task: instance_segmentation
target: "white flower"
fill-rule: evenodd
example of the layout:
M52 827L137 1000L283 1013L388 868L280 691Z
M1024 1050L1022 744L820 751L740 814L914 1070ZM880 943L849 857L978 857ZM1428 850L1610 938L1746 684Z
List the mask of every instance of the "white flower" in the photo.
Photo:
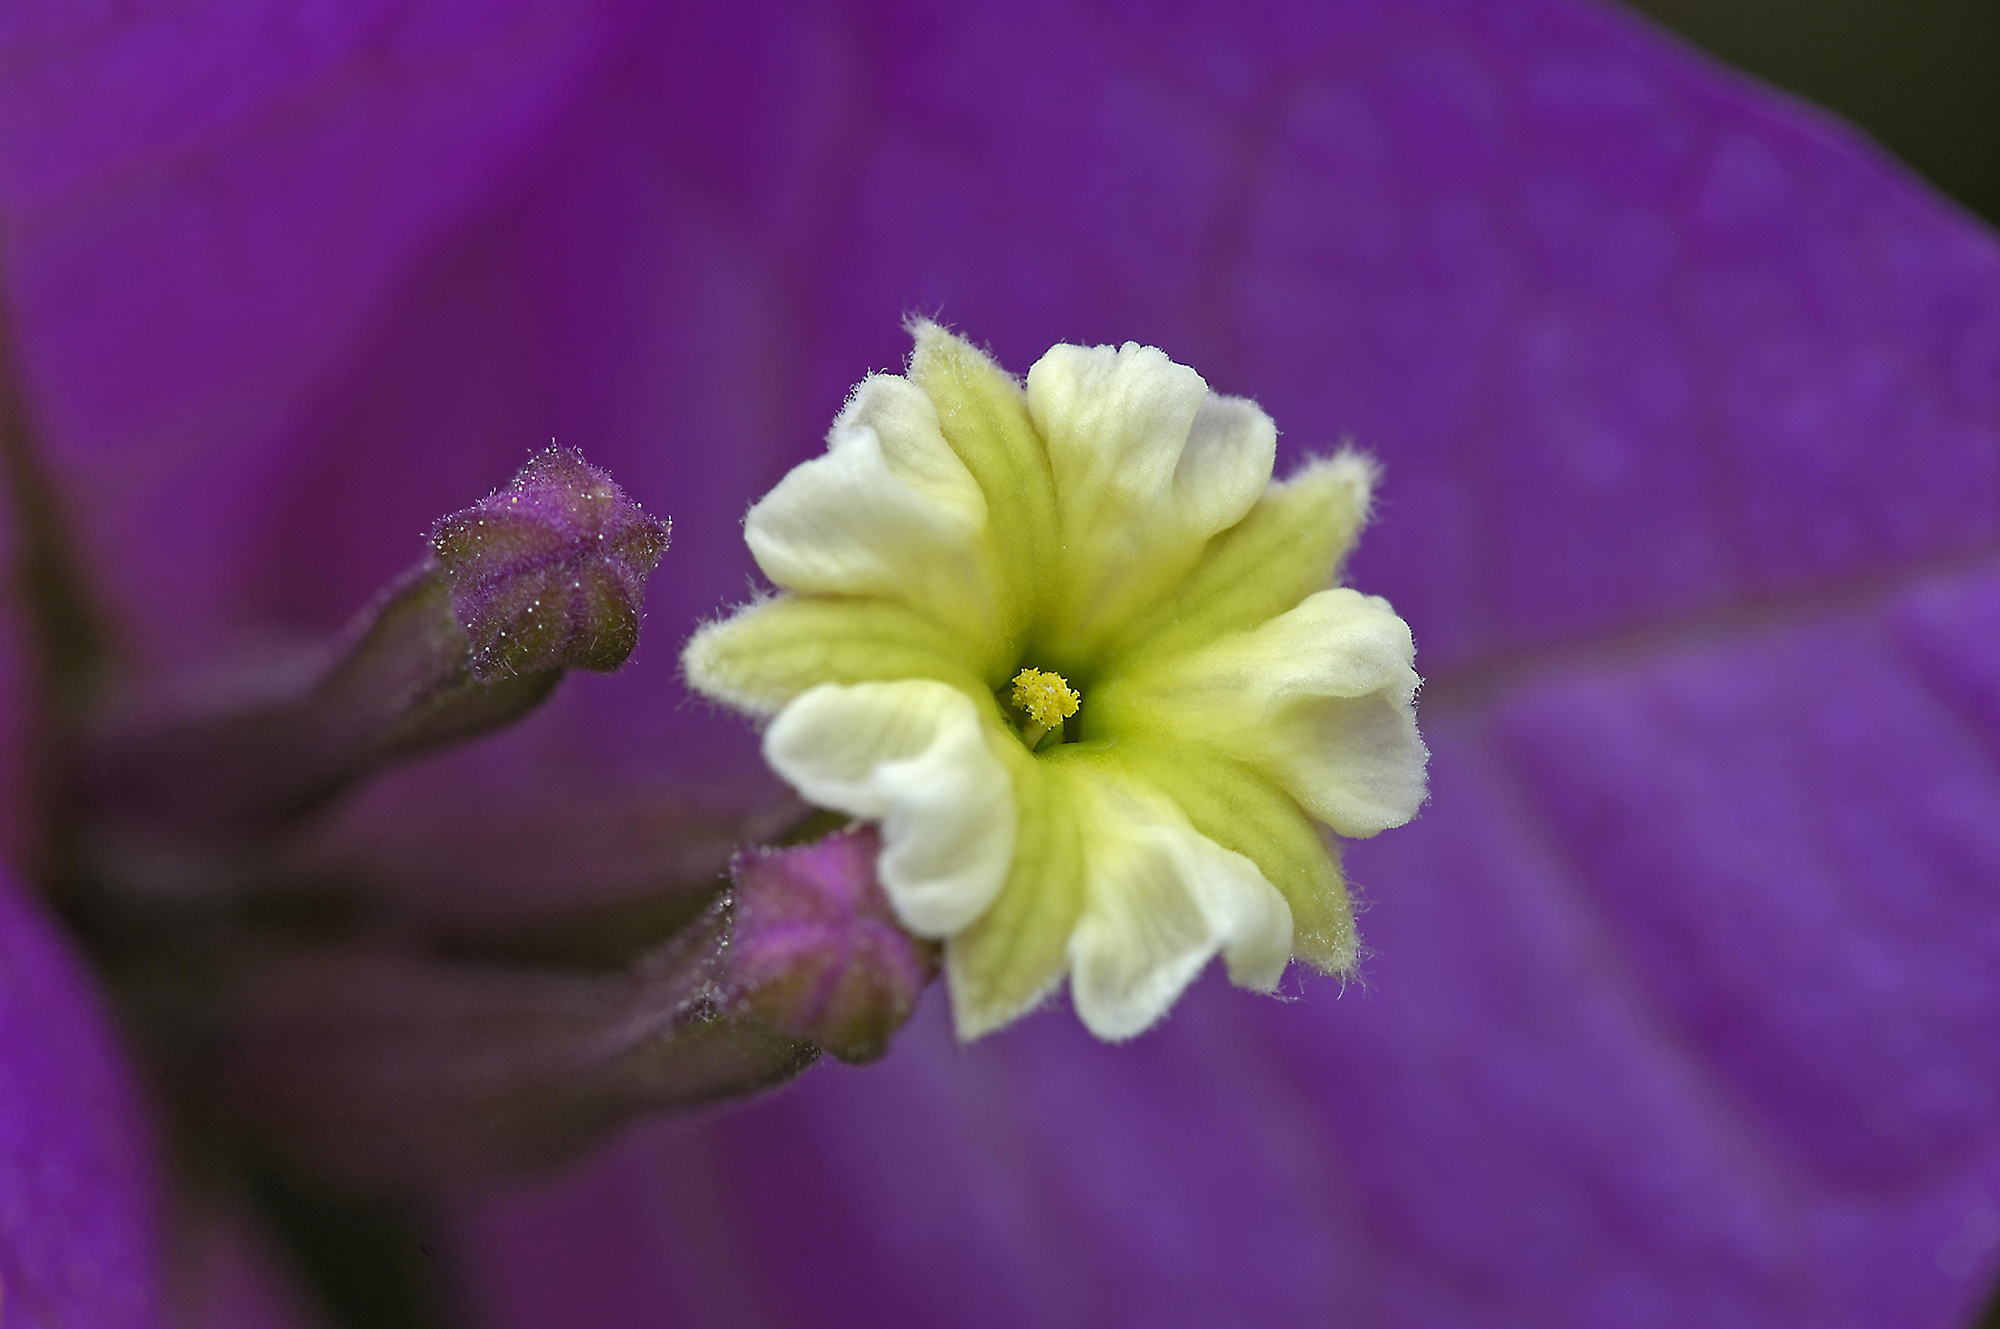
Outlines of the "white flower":
M943 942L958 1034L969 1040L1018 1018L1068 975L1078 1016L1101 1038L1128 1038L1155 1022L1218 952L1237 985L1270 991L1292 957L1340 973L1356 956L1351 912L1326 827L1360 837L1408 821L1424 798L1425 751L1415 729L1412 637L1384 600L1330 585L1367 512L1372 467L1348 452L1272 484L1275 426L1252 401L1212 394L1199 376L1151 347L1053 347L1018 384L969 343L921 322L907 376L874 375L859 385L832 428L827 453L796 468L748 513L746 539L778 593L700 631L684 653L689 681L702 692L769 720L765 756L810 801L882 825L881 882L904 925Z

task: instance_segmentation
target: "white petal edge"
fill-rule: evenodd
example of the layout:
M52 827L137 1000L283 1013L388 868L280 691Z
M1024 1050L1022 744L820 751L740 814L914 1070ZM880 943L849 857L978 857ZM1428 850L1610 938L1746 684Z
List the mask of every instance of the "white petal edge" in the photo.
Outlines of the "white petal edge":
M1060 503L1070 524L1085 529L1122 516L1132 499L1152 500L1168 490L1198 411L1209 394L1206 383L1194 370L1176 363L1158 349L1127 342L1123 347L1056 345L1032 366L1025 381L1029 415L1048 446Z
M1269 485L1275 461L1276 426L1269 416L1251 399L1209 393L1196 413L1172 479L1173 501L1190 529L1204 532L1203 540L1241 521Z
M1210 959L1222 953L1234 984L1257 991L1274 990L1290 957L1293 924L1288 904L1249 859L1225 849L1195 831L1170 801L1158 795L1107 782L1096 783L1085 847L1085 907L1068 947L1073 1003L1084 1026L1105 1041L1120 1041L1140 1034L1161 1018Z
M860 383L829 432L827 453L794 467L745 517L745 539L762 572L776 585L802 593L884 596L905 601L950 621L990 616L992 596L986 565L987 504L981 488L944 439L933 403L916 385L898 376L876 374Z
M1090 618L1112 617L1187 570L1209 537L1241 520L1270 482L1275 454L1276 426L1253 401L1211 393L1199 375L1157 349L1129 342L1118 348L1057 345L1032 366L1026 380L1027 410L1048 447L1073 592L1068 618L1074 631Z
M880 820L884 848L877 867L884 890L902 922L918 935L945 937L966 927L990 906L1005 881L1017 833L1016 807L1008 774L987 744L986 728L973 702L955 688L932 680L845 685L822 684L798 696L778 714L765 733L764 754L771 766L809 801L859 818Z
M1266 770L1308 811L1344 836L1362 839L1411 820L1426 797L1427 751L1417 731L1414 698L1421 681L1414 668L1414 645L1408 626L1384 600L1341 587L1309 596L1296 607L1251 631L1232 635L1174 664L1155 703L1216 745Z

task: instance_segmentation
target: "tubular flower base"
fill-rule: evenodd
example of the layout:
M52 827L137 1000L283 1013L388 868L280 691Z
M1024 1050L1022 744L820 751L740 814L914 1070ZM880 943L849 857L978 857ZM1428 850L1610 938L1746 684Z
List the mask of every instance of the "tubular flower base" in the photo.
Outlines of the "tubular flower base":
M920 321L907 376L873 375L857 388L832 429L827 453L796 468L748 513L745 536L761 569L782 591L698 632L683 657L690 682L707 695L767 718L766 759L810 801L880 825L879 879L898 918L913 934L942 940L958 1035L969 1041L1038 1005L1068 973L1077 1014L1098 1037L1122 1040L1151 1026L1217 952L1237 985L1269 992L1294 956L1329 974L1348 970L1357 954L1351 910L1334 851L1315 822L1358 838L1408 821L1423 800L1426 753L1415 730L1413 640L1386 602L1330 583L1367 514L1372 466L1347 452L1272 484L1276 427L1253 402L1212 393L1197 374L1150 347L1053 347L1019 384L968 342Z

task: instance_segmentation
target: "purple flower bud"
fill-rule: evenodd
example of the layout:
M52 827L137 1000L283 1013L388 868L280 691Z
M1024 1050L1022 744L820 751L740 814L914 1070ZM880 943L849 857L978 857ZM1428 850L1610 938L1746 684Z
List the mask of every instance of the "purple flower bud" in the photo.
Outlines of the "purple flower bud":
M922 988L938 973L937 945L910 935L898 923L874 872L881 841L872 824L839 831L815 843L786 849L751 851L739 856L732 868L735 881L735 929L729 970L741 1012L818 1044L845 1062L866 1062L882 1056L894 1034L908 1021Z
M473 507L437 522L430 543L450 585L452 608L471 643L469 671L478 680L561 667L609 671L621 665L636 647L645 582L668 545L670 524L647 514L602 470L589 464L577 451L550 446L519 471L510 484Z

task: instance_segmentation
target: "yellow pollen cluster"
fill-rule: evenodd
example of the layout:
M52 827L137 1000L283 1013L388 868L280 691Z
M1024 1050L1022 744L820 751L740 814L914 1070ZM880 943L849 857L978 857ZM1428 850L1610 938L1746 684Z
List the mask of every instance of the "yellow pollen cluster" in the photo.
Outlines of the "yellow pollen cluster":
M1080 702L1079 694L1058 674L1025 667L1013 680L1012 702L1043 730L1053 729L1077 712Z

